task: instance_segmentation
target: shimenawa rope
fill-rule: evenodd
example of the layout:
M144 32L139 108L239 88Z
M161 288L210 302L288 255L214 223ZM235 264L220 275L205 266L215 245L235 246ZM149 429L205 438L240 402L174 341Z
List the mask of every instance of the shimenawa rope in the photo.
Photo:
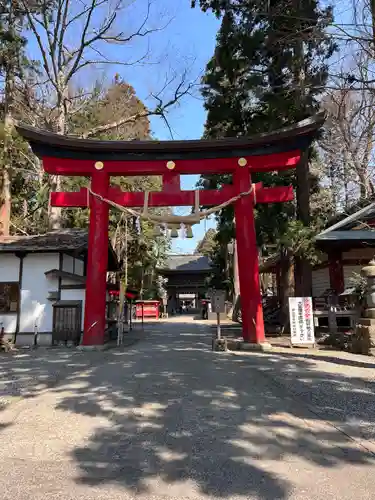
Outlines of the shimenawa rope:
M163 224L182 224L191 225L201 222L199 221L206 218L210 215L219 211L242 198L249 195L253 192L254 194L254 204L256 204L256 196L255 185L252 183L250 190L241 193L221 204L213 207L207 210L199 211L199 190L195 190L195 210L193 214L184 216L168 215L161 216L153 215L148 212L149 198L149 191L145 192L144 204L142 213L128 207L124 207L96 193L89 187L87 189L89 202L89 194L117 209L123 212L126 212L132 216L148 221L156 225Z

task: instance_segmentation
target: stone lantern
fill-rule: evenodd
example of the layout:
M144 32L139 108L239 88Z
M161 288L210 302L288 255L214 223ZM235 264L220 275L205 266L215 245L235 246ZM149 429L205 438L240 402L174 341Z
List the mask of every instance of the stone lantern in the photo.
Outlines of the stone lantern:
M353 352L368 355L375 355L375 259L372 259L366 267L362 268L361 275L365 277L367 281L365 299L365 308L361 317L357 323L353 345Z

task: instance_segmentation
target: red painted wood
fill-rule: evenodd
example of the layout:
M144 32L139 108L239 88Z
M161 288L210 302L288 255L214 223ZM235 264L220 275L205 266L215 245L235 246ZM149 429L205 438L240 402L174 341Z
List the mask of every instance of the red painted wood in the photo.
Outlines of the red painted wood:
M182 191L178 192L151 192L149 195L149 206L157 207L168 206L186 206L194 204L195 196L194 191ZM87 191L84 187L80 192L66 192L68 193L57 192L51 193L51 205L62 207L87 207ZM115 188L110 188L107 198L123 206L130 207L143 207L144 203L144 192L123 192ZM233 186L228 186L220 190L202 190L200 194L200 204L209 206L223 203L236 195Z
M241 298L242 320L242 325L243 337L246 342L257 343L265 342L263 314L259 275L258 251L257 247L253 206L254 206L254 200L253 195L239 199L235 204L236 232L236 237L238 257L238 266ZM246 169L238 169L235 173L233 177L235 189L239 192L247 191L251 185L251 181L249 173Z
M228 158L176 160L173 173L182 174L213 174L234 172L247 167L239 167L237 157ZM148 175L162 175L168 172L166 165L166 161L159 160L153 161L104 161L104 169L108 175L117 176ZM300 159L300 151L292 151L288 152L258 156L245 156L248 162L248 169L252 172L264 172L276 170L284 170L294 168L298 163ZM77 176L83 176L93 175L96 171L94 166L95 161L91 160L75 160L64 158L45 157L43 160L44 171L51 174ZM99 156L96 161L100 161Z
M90 198L90 217L87 273L85 299L85 306L84 329L82 345L102 345L104 342L104 335L106 323L105 313L106 311L106 277L108 262L108 234L109 212L109 205L102 201L91 195ZM92 178L91 184L92 190L104 197L108 197L109 181L109 177L105 171L96 171Z
M163 192L168 193L174 193L179 192L181 188L180 185L180 175L175 173L172 171L167 171L163 176Z
M294 192L292 186L278 186L274 187L264 188L256 192L256 203L273 203L293 201L294 197Z
M194 191L174 191L176 184L168 184L167 192L152 192L149 196L149 206L157 207L166 206L188 206L194 204L195 196ZM261 203L284 202L293 200L293 190L292 186L282 187L263 188L262 183L256 184L256 202ZM88 197L86 188L82 188L80 192L57 192L51 193L51 205L61 207L87 207L87 203ZM123 206L132 207L143 207L144 203L144 192L122 192L118 187L110 187L107 198ZM200 204L205 206L218 205L237 195L237 192L233 186L225 186L222 190L200 190Z
M330 286L337 294L342 293L345 289L345 284L343 267L342 256L341 252L331 252L329 255L329 268Z
M168 206L193 206L195 202L195 191L179 191L177 192L153 192L149 194L149 206L157 207ZM233 186L228 186L221 190L201 190L199 198L200 204L207 206L220 204L228 200L236 195ZM135 207L142 207L144 203L144 192L133 192L113 193L111 191L111 199L122 206Z
M51 206L57 207L61 207L65 208L69 207L86 208L88 204L88 192L86 188L82 188L79 192L52 192L50 195L50 200Z
M143 317L146 318L152 318L159 319L159 312L160 302L158 301L142 301L136 303L136 316L138 319Z

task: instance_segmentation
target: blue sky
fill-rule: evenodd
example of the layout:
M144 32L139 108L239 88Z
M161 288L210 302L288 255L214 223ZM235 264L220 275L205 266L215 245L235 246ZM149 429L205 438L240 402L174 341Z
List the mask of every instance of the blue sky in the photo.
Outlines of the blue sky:
M177 75L176 83L184 70L188 70L188 79L192 81L199 80L204 72L206 64L212 55L215 47L217 30L219 26L219 22L212 13L202 13L198 8L190 9L190 0L158 0L158 10L154 14L157 23L158 11L167 20L172 19L167 27L162 32L151 35L152 47L150 55L151 60L159 60L160 54L163 61L154 67L144 67L128 74L126 78L135 88L139 97L146 100L154 83L156 89L160 88L160 78L175 71ZM197 90L193 97L188 96L168 114L168 121L173 133L173 139L190 139L201 138L204 129L205 113L201 97ZM216 225L213 218L193 227L194 239L184 239L180 238L172 240L172 252L187 253L193 252L199 240L203 238L205 230ZM151 119L152 129L155 138L162 140L171 138L170 132L163 121L159 119ZM182 178L182 189L194 189L198 176L186 176ZM182 208L174 209L177 214L182 215L191 211L191 207ZM159 74L152 78L154 70ZM173 83L170 90L173 91ZM142 50L138 45L138 50Z
M75 79L75 85L85 88L96 80L111 81L116 73L135 88L138 97L152 109L157 101L149 96L157 93L163 88L166 81L175 78L163 94L163 101L167 102L180 80L182 74L186 74L186 81L198 83L205 69L205 65L213 53L219 22L212 13L202 13L199 8L191 9L191 0L152 0L146 28L157 30L147 37L138 37L126 45L106 44L101 43L96 48L109 59L132 62L142 59L142 64L116 65L89 66L80 72ZM151 119L153 136L160 140L201 138L204 129L205 115L202 99L197 88L193 96L187 96L168 113L168 121L174 137L161 119ZM127 36L137 31L145 18L149 0L124 0L124 9L117 12L117 19L113 31L117 33L121 31ZM214 226L214 220L193 227L194 238L173 240L172 251L189 253L194 251L198 241L204 236L205 228ZM65 33L65 44L71 49L77 47L77 37L81 36L83 26L76 22ZM111 15L111 0L107 1L95 14L92 20L95 28L99 27L105 15ZM32 57L41 60L40 52L33 36L29 38L28 49ZM193 189L198 179L196 176L190 176L182 179L182 189ZM82 10L82 4L72 1L70 17ZM85 59L97 59L98 55L93 51L85 52ZM176 209L176 213L180 215L191 212L191 207Z
M75 84L85 89L99 79L108 82L113 81L114 75L118 72L123 79L131 84L142 101L151 109L155 106L155 99L151 96L159 93L167 80L174 79L161 96L166 103L173 93L182 75L186 72L186 81L198 83L204 72L206 64L214 52L217 31L219 22L212 13L202 13L199 8L191 9L191 0L124 0L124 9L117 11L116 25L112 27L115 33L122 32L127 36L137 31L144 20L148 4L152 1L146 28L156 30L147 37L137 37L130 43L124 45L100 43L100 52L111 61L117 59L130 64L87 66L75 79ZM193 96L187 96L168 112L169 129L161 119L151 119L152 131L155 139L188 139L201 138L204 129L205 115L202 99L198 89ZM194 239L173 239L172 251L191 253L204 235L205 229L215 226L215 221L211 219L193 227ZM67 31L64 37L66 46L74 50L81 35L83 27L76 21ZM335 5L336 22L350 22L351 6L349 0L342 0ZM94 31L99 28L104 16L112 14L111 4L119 0L106 0L92 18ZM193 176L182 178L182 189L194 189L198 178ZM30 37L28 48L35 59L41 59L34 37ZM71 1L71 17L82 9L83 2ZM99 59L96 51L89 51L85 56L85 60ZM342 60L342 53L337 56L340 60L333 58L331 69L335 69ZM189 213L192 207L174 209L177 214ZM138 65L133 63L142 60Z

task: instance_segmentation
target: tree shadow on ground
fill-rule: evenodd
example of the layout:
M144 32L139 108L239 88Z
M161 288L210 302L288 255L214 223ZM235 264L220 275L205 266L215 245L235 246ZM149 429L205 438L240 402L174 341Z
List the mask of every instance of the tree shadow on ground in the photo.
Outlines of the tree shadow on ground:
M291 479L296 459L311 467L331 469L347 464L374 466L375 458L371 451L355 444L352 439L375 439L373 420L375 381L364 379L355 372L346 375L334 373L310 359L281 354L236 355L210 352L211 330L201 325L175 322L166 327L162 324L147 326L152 332L148 339L130 349L99 353L31 353L27 358L0 359L0 369L11 372L13 377L22 370L22 377L32 374L35 384L24 391L24 397L33 397L45 390L56 391L56 410L105 419L110 425L99 426L84 445L73 449L72 457L79 467L78 483L91 486L115 483L136 494L143 493L152 496L162 483L172 489L168 492L183 498L185 487L195 488L197 497L208 496L219 498L242 497L266 500L288 498L294 486Z
M367 357L363 355L358 355L358 359L347 358L343 357L331 356L327 354L320 354L315 353L311 354L303 352L283 352L283 358L300 358L321 361L338 365L361 368L370 369L375 369L375 363L370 361L374 358ZM367 358L366 360L362 361L361 362L360 357ZM323 349L324 353L328 350Z

